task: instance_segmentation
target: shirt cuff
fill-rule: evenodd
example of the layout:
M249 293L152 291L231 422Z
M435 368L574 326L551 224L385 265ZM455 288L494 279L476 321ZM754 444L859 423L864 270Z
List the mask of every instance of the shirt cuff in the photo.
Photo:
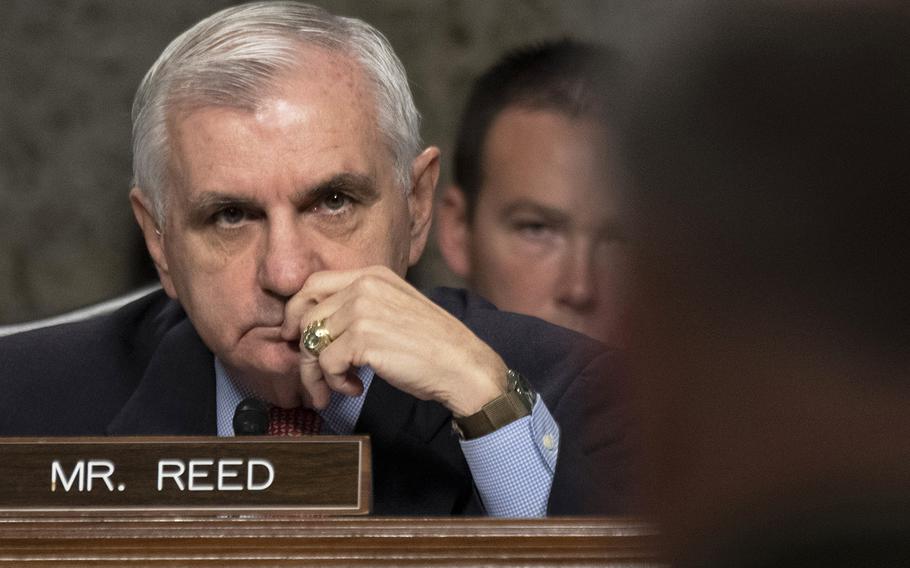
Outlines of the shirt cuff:
M487 435L471 440L461 441L461 447L472 474L475 485L488 515L500 517L542 517L546 515L546 509L558 456L559 427L539 396L530 415L517 420Z

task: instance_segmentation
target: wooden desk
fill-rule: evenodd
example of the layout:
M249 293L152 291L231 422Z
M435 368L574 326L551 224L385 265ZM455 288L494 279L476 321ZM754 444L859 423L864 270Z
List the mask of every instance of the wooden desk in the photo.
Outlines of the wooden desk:
M649 567L666 566L659 560L657 532L650 524L634 519L589 518L565 518L538 520L513 520L445 518L309 518L275 515L246 518L236 516L197 518L183 516L107 517L32 515L26 517L7 514L0 517L0 565L25 567L64 566L212 566L276 567L297 566L384 566L462 566L564 566Z

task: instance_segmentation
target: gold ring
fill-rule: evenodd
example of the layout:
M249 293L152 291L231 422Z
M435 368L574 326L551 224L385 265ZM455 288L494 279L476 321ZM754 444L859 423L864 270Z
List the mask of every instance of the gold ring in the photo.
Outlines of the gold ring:
M334 340L325 326L325 319L319 319L308 324L303 333L301 341L302 346L315 357L319 357L320 353Z

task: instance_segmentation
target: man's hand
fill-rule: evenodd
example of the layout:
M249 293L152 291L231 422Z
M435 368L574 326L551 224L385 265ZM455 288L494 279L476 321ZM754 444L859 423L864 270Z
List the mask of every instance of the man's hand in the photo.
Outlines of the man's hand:
M440 402L458 416L471 415L506 390L506 365L498 355L454 317L431 301L386 267L369 267L351 271L325 271L312 274L303 287L286 305L282 336L289 341L300 341L302 332L310 322L321 319L334 340L316 357L301 346L300 374L306 403L320 410L328 404L331 389L347 395L359 395L363 387L351 371L353 367L368 365L380 376L395 387L420 399Z

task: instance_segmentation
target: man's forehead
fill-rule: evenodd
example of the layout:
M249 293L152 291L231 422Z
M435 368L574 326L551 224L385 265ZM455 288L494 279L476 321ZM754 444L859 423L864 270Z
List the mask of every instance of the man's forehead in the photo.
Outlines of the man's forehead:
M523 195L538 194L540 201L573 199L586 188L588 193L603 191L604 179L609 173L609 150L605 129L601 123L549 110L514 108L502 113L496 118L486 140L483 156L484 181L480 190L511 191Z
M265 123L283 124L287 125L305 120L311 111L308 107L299 106L279 96L275 97L269 97L259 103L253 112L256 122Z
M327 120L318 109L298 106L276 98L258 110L247 110L219 107L206 107L188 115L174 125L172 140L171 174L188 189L207 190L218 188L224 182L241 187L262 185L265 175L281 178L322 179L331 175L345 173L378 179L378 170L393 163L384 153L376 151L377 146L364 127L356 121Z
M258 154L262 161L288 160L301 161L317 157L325 163L330 152L336 148L339 159L357 157L358 152L379 159L386 158L388 154L376 155L380 135L376 117L374 100L362 72L345 56L322 50L305 59L305 64L276 78L258 96L254 104L202 104L186 105L171 114L168 125L172 148L172 173L185 177L190 174L187 168L204 165L206 169L230 170L234 168L239 175L242 165Z

